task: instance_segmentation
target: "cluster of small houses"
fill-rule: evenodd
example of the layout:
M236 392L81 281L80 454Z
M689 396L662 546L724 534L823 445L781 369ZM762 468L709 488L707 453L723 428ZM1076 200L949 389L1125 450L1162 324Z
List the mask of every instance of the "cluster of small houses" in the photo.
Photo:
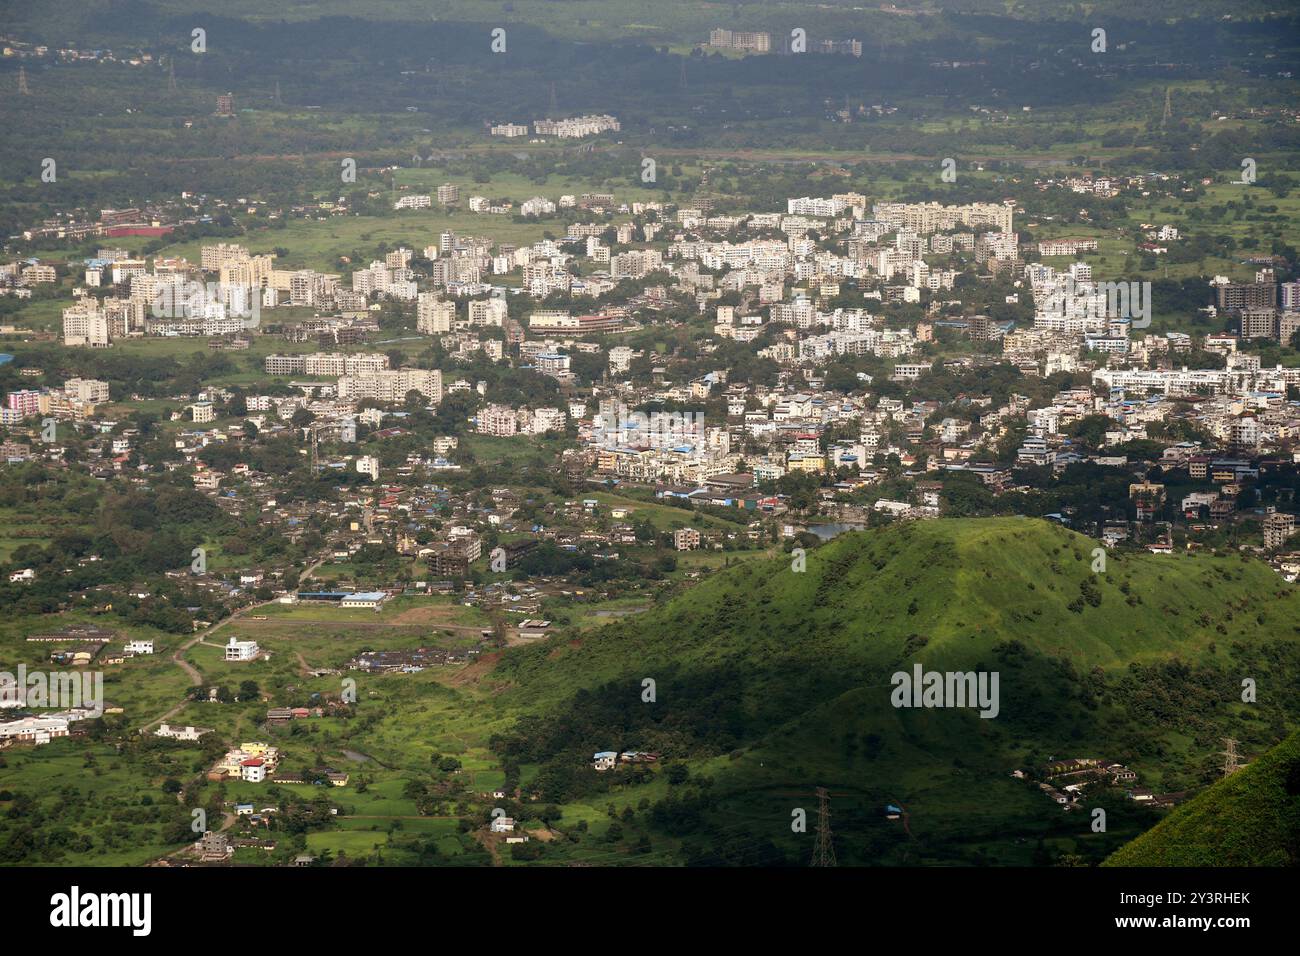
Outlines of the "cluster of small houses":
M657 753L631 751L624 752L603 751L593 754L592 768L601 772L617 768L621 765L655 763L661 756Z
M280 754L278 747L261 742L245 742L227 752L206 774L209 781L236 779L252 783L269 782L275 784L300 785L305 784L310 780L320 780L336 787L346 786L350 775L328 768L321 768L305 773L286 772L278 769Z
M359 654L345 665L351 670L359 670L369 673L418 673L430 666L467 663L477 655L477 649L451 649L420 647L412 649L368 651Z
M266 714L265 722L270 725L276 725L289 723L295 720L311 718L318 718L324 716L324 707L293 707L291 708L269 708Z
M126 640L120 653L111 653L101 657L105 649L118 636L113 630L87 626L76 625L57 632L34 634L25 639L30 643L43 643L64 645L51 650L48 656L49 663L63 666L84 667L98 660L102 664L120 664L133 657L153 655L155 651L154 641L138 639Z
M39 746L50 743L53 739L84 734L86 730L73 726L77 722L93 716L92 712L83 708L75 708L62 711L24 715L11 720L0 721L0 749L22 744Z
M1127 798L1141 804L1165 808L1174 806L1186 798L1185 792L1156 794L1148 788L1136 786L1137 773L1122 763L1093 758L1072 758L1050 762L1043 769L1044 780L1038 782L1038 787L1054 802L1069 812L1081 804L1085 791L1089 785L1104 780L1113 786L1124 786ZM1022 770L1014 770L1011 775L1018 779L1026 779L1027 775Z
M63 710L40 713L21 713L12 719L0 721L0 749L16 745L42 746L58 738L76 736L85 732L74 724L100 714L87 707L74 706ZM83 667L93 662L116 634L110 630L78 625L57 632L34 634L26 638L27 642L69 645L56 648L49 653L49 662L62 666ZM103 664L122 663L126 658L153 653L153 641L132 640L126 642L122 654L105 658ZM25 702L20 695L0 696L0 709L22 710ZM104 704L102 713L121 713L121 707Z
M154 654L154 642L150 640L131 640L126 642L121 653L109 653L101 657L108 641L91 640L74 646L52 650L49 656L50 662L59 665L79 667L87 666L98 659L101 664L108 665L124 664L126 660L139 656L146 656Z
M278 845L274 839L252 836L231 836L219 831L207 831L188 848L188 855L205 864L224 863L230 861L237 849L258 849L268 852L275 850ZM267 807L257 811L252 804L235 804L236 817L246 818L253 827L267 826L271 817L280 811L275 807ZM294 858L292 865L298 867L310 866L315 863L316 857L310 854L300 854ZM168 860L164 859L159 865L174 865Z

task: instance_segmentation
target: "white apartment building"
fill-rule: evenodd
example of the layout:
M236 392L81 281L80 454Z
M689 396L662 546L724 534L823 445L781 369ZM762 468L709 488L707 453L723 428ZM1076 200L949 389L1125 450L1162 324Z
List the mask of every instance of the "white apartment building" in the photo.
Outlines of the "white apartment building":
M109 321L107 313L99 308L98 301L94 299L87 299L79 303L63 310L63 338L65 346L109 347L110 343Z
M558 408L547 407L534 410L531 417L530 432L534 434L541 434L554 430L562 430L566 427L567 421L565 412Z
M442 378L440 370L403 369L387 370L362 374L341 376L338 380L337 392L340 400L351 401L367 399L393 403L405 401L407 394L414 390L435 403L442 400Z
M618 131L622 128L620 123L613 115L602 114L598 115L586 115L555 120L547 119L534 120L533 126L537 136L553 135L562 138L578 138L607 131Z
M74 378L65 381L63 388L66 396L72 400L93 404L109 402L109 385L106 381L91 379Z
M984 203L946 206L936 202L911 204L891 202L874 204L872 213L875 220L923 234L951 230L959 226L974 227L988 227L1001 232L1013 232L1013 206L1004 204Z
M479 300L471 301L468 306L468 318L471 326L491 326L500 327L504 325L508 310L506 300L502 298L492 298L485 300Z
M215 245L205 245L200 248L200 260L201 268L205 271L218 271L224 266L251 258L248 249L242 245L231 243L219 243Z
M476 418L476 429L477 433L500 437L509 437L518 434L519 417L516 410L506 405L490 404L478 411Z
M451 332L456 322L456 305L454 301L443 299L437 293L426 292L418 294L417 305L417 330L423 334L442 334Z

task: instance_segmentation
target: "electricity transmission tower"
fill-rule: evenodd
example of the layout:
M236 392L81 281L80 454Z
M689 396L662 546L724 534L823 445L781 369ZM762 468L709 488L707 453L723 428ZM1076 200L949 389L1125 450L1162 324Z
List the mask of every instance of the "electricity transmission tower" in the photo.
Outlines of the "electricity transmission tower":
M832 834L830 826L829 795L825 787L817 787L816 792L818 799L818 821L816 827L817 838L812 859L811 866L818 867L832 867L837 866Z
M309 445L310 452L309 457L311 473L315 476L319 472L322 466L320 461L319 450L319 431L322 423L314 422L308 426L310 444Z
M1240 769L1239 756L1236 749L1238 743L1235 739L1228 737L1223 738L1226 749L1219 754L1224 757L1223 773L1224 777L1229 776Z

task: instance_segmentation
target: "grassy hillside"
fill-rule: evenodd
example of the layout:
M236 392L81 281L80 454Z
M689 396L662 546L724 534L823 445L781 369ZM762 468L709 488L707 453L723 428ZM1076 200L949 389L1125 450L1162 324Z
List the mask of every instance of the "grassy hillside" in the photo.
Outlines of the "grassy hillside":
M649 827L672 835L674 851L702 862L804 862L812 837L790 833L791 810L814 808L813 787L831 787L843 861L862 863L1026 863L1073 855L1096 861L1159 818L1116 791L1097 797L1108 809L1108 833L1091 834L1086 813L1064 813L1034 787L1009 776L1012 768L1038 768L1050 758L1097 757L1127 762L1157 792L1196 789L1212 780L1219 735L1231 733L1248 749L1264 750L1295 724L1300 678L1296 591L1261 563L1234 556L1108 556L1104 573L1092 574L1094 541L1044 521L1002 519L932 521L843 536L809 555L806 573L792 572L789 559L748 562L635 619L509 652L487 679L499 706L520 715L512 732L494 738L494 748L542 800L566 804L609 792L611 805L640 806ZM916 662L929 670L998 671L1001 712L984 720L971 710L894 708L889 677ZM660 774L636 784L630 774L597 774L585 766L593 751L658 750L704 784L680 784L660 798ZM880 816L886 802L908 808L908 827ZM1242 677L1258 681L1258 702L1240 702ZM655 702L641 699L645 678L655 680Z
M1209 788L1186 805L1178 808L1157 826L1120 849L1104 862L1108 866L1300 866L1300 733L1297 733L1236 773Z

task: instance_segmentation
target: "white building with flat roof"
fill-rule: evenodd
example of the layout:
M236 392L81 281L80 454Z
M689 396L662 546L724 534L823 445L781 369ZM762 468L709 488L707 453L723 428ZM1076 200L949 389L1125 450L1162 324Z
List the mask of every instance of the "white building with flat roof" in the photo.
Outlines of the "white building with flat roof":
M389 595L381 590L376 592L359 592L347 595L341 599L340 604L341 608L353 608L374 609L380 607Z
M186 741L198 741L204 734L212 732L210 728L202 728L191 726L175 727L163 722L154 733L155 736Z
M229 661L250 661L256 658L261 651L256 641L240 641L232 636L225 648L224 660Z

